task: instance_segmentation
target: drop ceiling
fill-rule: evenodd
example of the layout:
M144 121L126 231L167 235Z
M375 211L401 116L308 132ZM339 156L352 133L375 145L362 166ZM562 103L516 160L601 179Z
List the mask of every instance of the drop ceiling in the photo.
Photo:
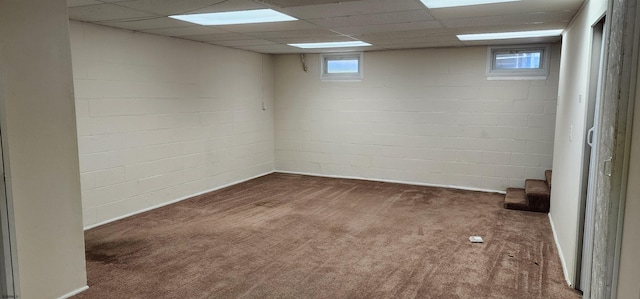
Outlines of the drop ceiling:
M582 4L584 0L527 0L494 4L448 8L428 9L418 0L198 0L67 0L71 20L86 22L112 27L166 36L263 53L309 53L356 50L360 51L440 47L453 47L477 45L552 42L559 41L561 37L555 37L486 41L459 41L455 35L460 34L555 29L565 28ZM298 21L256 24L212 26L202 26L169 18L168 15L259 9L270 8L299 19ZM300 49L286 45L292 43L346 41L359 40L371 43L372 47L332 49Z

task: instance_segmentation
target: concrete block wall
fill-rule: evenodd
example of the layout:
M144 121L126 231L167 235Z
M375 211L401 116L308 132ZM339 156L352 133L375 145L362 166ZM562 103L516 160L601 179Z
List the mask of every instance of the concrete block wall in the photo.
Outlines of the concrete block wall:
M546 80L493 81L486 78L487 47L479 47L366 52L364 56L364 79L360 82L324 82L320 80L319 55L307 54L308 73L303 72L299 55L278 55L275 61L275 106L276 169L281 171L398 181L486 190L503 191L508 187L523 187L525 178L543 178L545 169L551 169L552 161L560 52L560 45L555 43L552 47L550 75Z
M273 61L271 56L175 39L79 23L71 22L71 38L76 104L84 225L88 227L222 186L271 172L274 168L273 93Z

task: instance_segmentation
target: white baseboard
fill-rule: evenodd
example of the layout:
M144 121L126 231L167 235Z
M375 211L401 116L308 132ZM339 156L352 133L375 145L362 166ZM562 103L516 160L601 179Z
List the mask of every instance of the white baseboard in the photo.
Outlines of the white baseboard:
M462 190L488 192L504 194L507 193L505 191L485 189L467 187L463 186L431 184L420 182L415 182L392 180L375 178L371 178L348 176L330 175L313 173L297 172L276 170L267 172L245 179L237 181L200 192L186 196L167 202L133 212L84 227L84 231L119 220L158 208L185 200L192 197L219 190L231 186L257 178L266 175L273 173L279 173L303 175L322 177L346 179L350 179L374 181L403 184L434 187L459 189Z
M90 286L85 286L71 292L64 295L58 298L59 299L64 299L69 298L78 294L90 288L88 287Z
M412 185L433 187L457 189L461 190L474 191L488 192L495 193L506 194L506 191L495 190L475 188L462 186L450 185L428 184L430 183L402 181L374 178L370 178L350 176L331 175L312 173L276 170L273 172L278 173L291 174L312 176L333 178L348 179L362 180L383 182L392 183Z
M190 195L186 196L173 200L140 210L127 214L110 219L103 221L102 222L84 227L84 230L87 230L103 225L119 220L135 215L155 209L175 203L197 196L207 193L215 191L228 187L251 180L260 177L276 172L274 171L270 171L255 176L230 183L210 189Z
M548 216L554 239L555 243L561 263L564 276L565 279L567 283L570 287L573 287L573 284L569 278L568 271L561 247L560 243L558 241L556 230L555 231L555 226L550 213L548 213Z

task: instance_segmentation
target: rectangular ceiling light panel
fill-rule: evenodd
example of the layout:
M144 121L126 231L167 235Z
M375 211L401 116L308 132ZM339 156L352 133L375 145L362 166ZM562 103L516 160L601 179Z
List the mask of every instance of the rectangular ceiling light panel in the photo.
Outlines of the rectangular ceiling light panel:
M371 46L371 44L365 42L359 41L348 41L344 42L331 42L309 43L301 43L287 44L290 46L306 49L332 48L349 47L354 47Z
M228 12L206 13L198 14L176 15L168 16L171 18L202 25L223 25L244 24L265 23L274 22L293 21L298 20L295 18L270 9L259 9L257 10L234 11Z
M460 41L470 41L491 40L510 39L523 38L546 37L560 36L564 29L555 29L553 30L537 30L531 31L509 32L490 33L470 34L462 34L457 36Z
M466 6L478 5L499 3L512 2L521 1L519 0L420 0L426 7L430 9L441 8L455 7Z

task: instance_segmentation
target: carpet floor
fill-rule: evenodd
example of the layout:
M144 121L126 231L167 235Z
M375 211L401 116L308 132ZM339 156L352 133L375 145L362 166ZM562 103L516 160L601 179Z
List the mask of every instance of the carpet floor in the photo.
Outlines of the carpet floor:
M581 298L578 293L566 285L547 214L502 209L503 194L354 180L335 179L283 174L272 174L85 231L87 269L89 289L73 298ZM470 243L468 238L473 235L483 236L484 243Z

